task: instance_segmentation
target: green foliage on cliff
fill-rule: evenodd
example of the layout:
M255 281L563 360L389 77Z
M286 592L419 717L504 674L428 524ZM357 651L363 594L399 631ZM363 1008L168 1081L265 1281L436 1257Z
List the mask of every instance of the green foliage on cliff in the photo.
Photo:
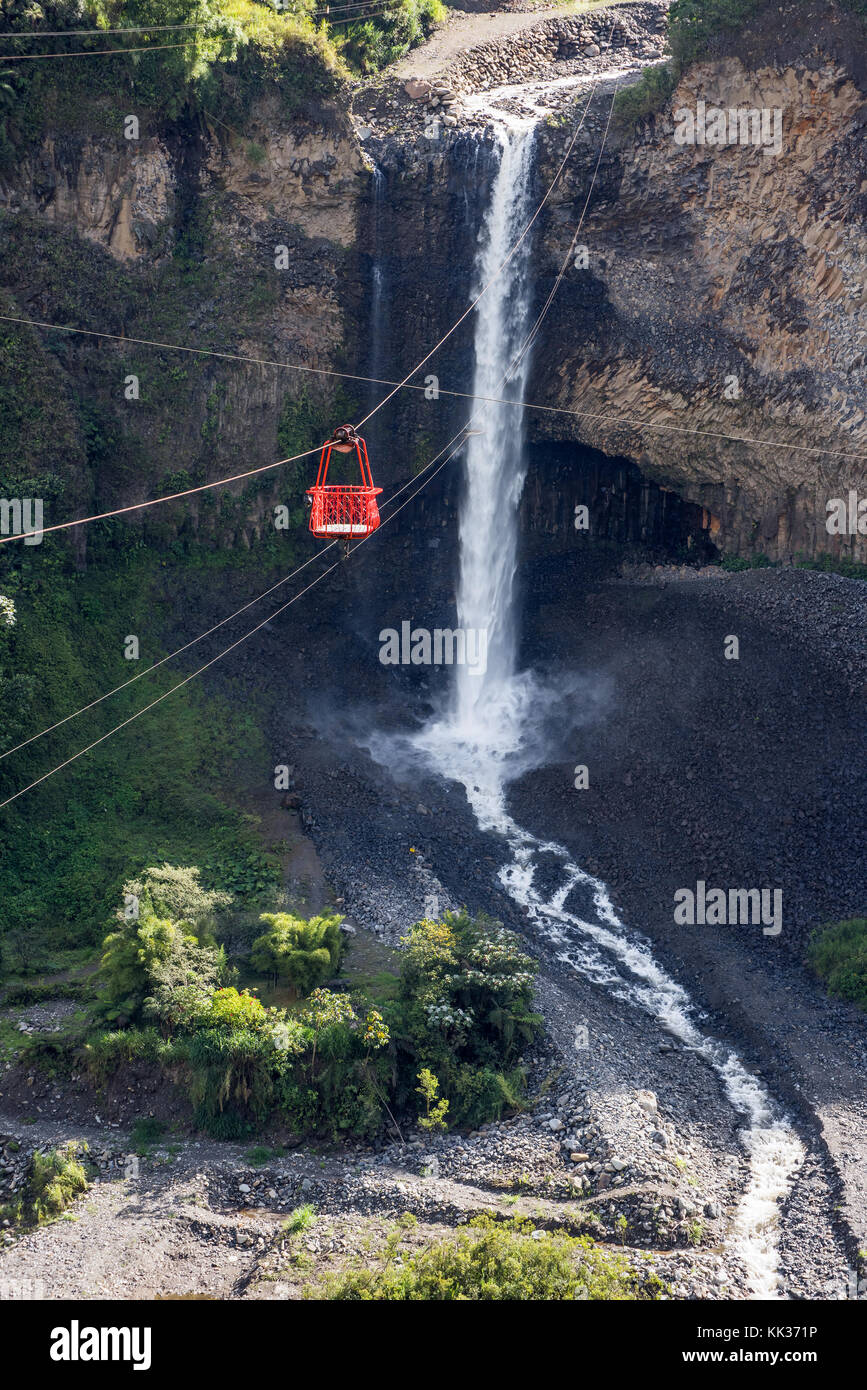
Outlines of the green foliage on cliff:
M338 43L340 53L356 71L367 74L379 71L398 60L415 44L422 41L433 23L444 19L447 12L440 0L394 0L383 14L346 26L346 37ZM372 3L369 7L373 12L376 8Z
M675 89L677 82L677 75L673 64L669 62L645 68L636 82L618 92L615 102L615 110L618 119L624 122L634 122L648 117L663 107Z
M736 35L744 24L766 8L771 8L771 0L673 0L667 16L668 44L671 56L668 62L645 69L638 81L620 91L616 100L616 111L621 121L630 122L645 118L662 108L675 89L682 73L691 64L707 53L714 39L721 35ZM867 16L867 0L838 0L843 7L861 16Z
M386 9L372 3L350 25L315 18L323 8L314 0L289 0L279 7L256 0L53 0L9 0L0 16L0 37L12 61L0 74L0 166L11 167L15 153L49 128L61 136L77 131L125 137L125 116L137 115L143 134L200 116L242 120L253 99L271 89L290 118L311 100L332 95L353 71L371 73L403 55L445 12L440 0L393 0ZM78 31L66 37L24 38L18 36L69 30ZM149 32L95 34L96 30L148 28ZM26 53L69 54L17 62Z
M290 110L306 97L328 95L349 74L324 30L306 16L314 0L296 5L297 13L279 13L252 0L59 0L39 5L12 5L0 21L4 45L9 55L39 52L77 55L14 63L6 80L14 95L0 118L7 146L31 140L48 127L62 134L84 129L124 137L124 116L137 115L143 132L155 122L172 122L210 109L241 111L254 93L273 83L284 93ZM16 33L41 31L80 29L83 34L37 41L14 38ZM120 29L153 26L150 33L94 35L94 29ZM89 56L113 51L109 57Z
M231 780L234 766L265 758L255 713L207 696L197 683L189 684L139 720L9 806L0 819L0 891L5 970L46 968L62 949L94 942L117 901L123 879L155 860L209 864L240 844L258 848L258 838L215 792ZM134 549L134 541L109 552L109 563L76 571L59 542L46 536L40 546L18 552L2 583L16 598L19 621L0 639L0 700L3 706L1 752L137 674L138 664L123 660L124 638L127 633L155 634L144 646L143 665L165 654L155 633L175 600L165 586L165 562L155 553ZM182 673L168 665L82 717L0 763L0 800L11 795L176 684Z

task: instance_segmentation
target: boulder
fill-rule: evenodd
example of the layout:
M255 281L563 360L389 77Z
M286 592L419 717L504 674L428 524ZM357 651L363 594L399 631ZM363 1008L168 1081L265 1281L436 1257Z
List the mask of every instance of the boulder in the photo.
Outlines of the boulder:
M404 85L404 92L413 100L423 100L428 98L431 93L431 83L425 80L416 78L409 78Z

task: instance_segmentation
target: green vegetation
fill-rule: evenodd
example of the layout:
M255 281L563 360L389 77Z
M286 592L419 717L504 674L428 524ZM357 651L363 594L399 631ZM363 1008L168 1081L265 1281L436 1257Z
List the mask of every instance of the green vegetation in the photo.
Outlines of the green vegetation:
M707 51L712 39L724 31L737 32L768 0L674 0L668 14L668 39L674 62L680 71Z
M0 823L0 898L3 902L3 966L7 974L31 974L50 969L70 947L95 946L125 878L160 858L201 866L208 889L224 887L213 867L226 857L262 852L256 829L214 793L213 767L220 765L223 782L231 782L235 765L265 760L263 742L254 709L234 710L226 701L209 697L193 682L169 698L155 710L7 808ZM0 633L0 702L5 710L0 746L8 748L134 675L123 656L124 633L152 633L169 601L156 554L109 569L96 564L84 573L75 571L46 536L36 562L31 550L3 559L20 605L17 627ZM87 716L0 763L0 799L9 796L176 684L180 672L160 669ZM146 655L156 659L165 653L156 645Z
M103 1012L107 1018L124 1021L139 1020L146 1014L157 1018L168 1033L191 1023L209 1009L212 991L225 972L225 955L219 947L198 942L191 924L158 917L145 899L138 900L138 915L129 922L120 911L118 929L106 937L100 972Z
M619 92L616 101L616 111L623 122L632 122L643 118L661 109L674 91L682 73L690 64L703 57L719 35L736 35L748 21L769 5L769 0L674 0L667 17L668 45L671 56L667 63L645 69L637 82ZM841 0L842 6L863 17L867 17L867 0Z
M832 556L828 554L824 554L815 559L808 559L800 558L796 563L797 568L810 569L827 573L837 573L849 578L867 580L867 564L854 561L844 556Z
M85 1169L75 1156L74 1143L46 1154L35 1152L33 1156L30 1176L27 1188L27 1200L32 1220L39 1222L54 1219L63 1213L76 1197L87 1190L88 1184Z
M823 926L813 933L808 950L809 962L832 996L854 1003L867 1011L867 918L857 918Z
M404 0L404 3L391 4L382 17L362 20L347 26L347 35L340 45L341 55L352 68L365 74L370 74L381 70L401 57L412 47L423 40L433 23L444 19L447 11L441 0Z
M25 1226L50 1221L59 1218L77 1197L87 1190L89 1184L85 1168L76 1156L76 1144L71 1143L45 1153L36 1150L31 1160L29 1173L25 1187L14 1203L0 1209L0 1218Z
M765 0L675 0L668 11L667 28L668 45L671 57L667 63L645 69L637 82L618 93L615 109L622 121L631 122L645 118L663 107L675 89L683 70L706 52L712 40L719 34L727 31L735 34L742 24L760 9Z
M285 1151L281 1146L273 1149L263 1145L258 1145L248 1150L246 1157L248 1164L255 1167L261 1167L266 1165L276 1159L282 1157Z
M448 1109L448 1100L439 1097L439 1081L426 1067L418 1074L419 1086L415 1089L425 1102L425 1114L419 1117L418 1124L422 1130L431 1133L448 1130L446 1116Z
M231 974L222 947L204 939L203 921L219 936L225 905L201 887L197 874L167 865L146 869L123 887L138 889L138 919L127 921L122 908L105 942L96 1003L89 1019L75 1021L75 1032L23 1041L30 1062L57 1076L83 1067L99 1088L129 1063L149 1063L187 1090L196 1124L217 1138L244 1139L272 1118L300 1133L335 1139L348 1134L369 1137L412 1120L432 1134L453 1123L474 1125L520 1106L527 1081L518 1059L541 1022L530 1010L534 964L519 951L517 939L496 922L459 913L414 925L392 990L384 990L377 975L374 998L361 987L348 992L317 987L287 1008L266 1007L254 993L225 982ZM330 975L339 965L338 918L313 918L313 937L330 937L335 954L325 947L300 952L302 957L324 951ZM279 933L285 917L301 941L311 924L284 914L262 914ZM170 904L195 916L193 923L156 915ZM99 1016L121 1026L106 1031L93 1026ZM258 959L263 938L253 947Z
M619 119L626 123L635 123L661 110L677 87L678 75L673 63L667 62L644 69L636 82L619 91L615 100L615 110Z
M449 1103L449 1118L453 1124L474 1125L519 1105L525 1079L517 1064L521 1053L542 1021L531 1009L535 964L521 952L517 937L486 917L472 918L465 912L446 914L442 922L424 921L416 925L405 940L407 949L401 973L398 1015L402 1028L410 1034L419 1063L433 1073Z
M125 114L135 112L143 129L212 117L226 124L243 120L256 96L272 91L289 117L304 110L311 100L331 95L355 72L373 73L402 56L446 12L439 0L393 0L385 10L371 1L349 25L316 23L317 0L291 0L291 8L246 0L48 0L39 3L11 0L0 18L0 33L9 56L34 50L14 37L20 32L80 29L82 33L50 40L50 52L70 53L128 49L140 51L91 62L14 63L0 75L0 166L10 167L17 153L50 126L60 130L123 135ZM97 37L93 29L142 26L190 25L189 30ZM63 80L58 82L55 68L63 64Z
M282 1228L282 1234L289 1235L300 1234L311 1228L315 1222L315 1210L312 1205L306 1204L294 1209Z
M340 929L341 917L327 914L316 916L307 921L284 912L275 914L261 914L260 921L271 928L252 943L251 959L254 967L271 977L275 985L278 980L286 980L299 995L306 995L337 973L343 951L343 938Z
M558 1301L563 1300L616 1301L655 1300L666 1291L656 1277L643 1281L623 1257L599 1250L588 1237L572 1237L563 1233L534 1233L532 1223L521 1218L499 1223L485 1216L472 1219L470 1227L455 1238L446 1238L396 1261L401 1231L396 1231L386 1247L386 1261L383 1269L360 1268L327 1281L323 1289L309 1292L313 1297L351 1301Z
M150 1116L141 1118L135 1122L130 1135L131 1151L141 1157L147 1157L151 1147L159 1141L166 1131L166 1125L154 1117Z
M725 570L733 573L742 572L750 569L774 567L774 562L764 553L760 552L754 555L746 557L731 555L723 555L720 560L720 566Z

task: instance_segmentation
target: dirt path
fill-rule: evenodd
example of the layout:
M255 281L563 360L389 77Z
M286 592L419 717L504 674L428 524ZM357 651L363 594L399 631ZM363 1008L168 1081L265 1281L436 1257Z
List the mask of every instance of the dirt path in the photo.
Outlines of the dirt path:
M427 79L433 78L453 59L477 45L491 40L514 35L546 19L590 11L607 6L585 0L571 0L571 4L543 5L531 11L518 13L498 11L475 13L450 11L447 20L435 30L426 43L410 51L404 59L389 70L389 74L403 80L411 76Z

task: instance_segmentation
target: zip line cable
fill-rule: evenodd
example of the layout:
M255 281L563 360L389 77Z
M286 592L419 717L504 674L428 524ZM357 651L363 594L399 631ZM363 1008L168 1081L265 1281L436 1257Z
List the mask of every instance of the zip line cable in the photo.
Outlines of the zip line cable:
M521 351L521 358L525 355L537 337L539 329L558 291L583 226L595 186L604 153L620 81L619 76L614 87L605 128L588 190L579 220L554 283L536 321L533 326Z
M338 561L281 607L209 661L138 711L111 729L87 746L0 803L0 810L5 807L75 761L130 724L201 674L287 608L342 562Z
M42 59L99 56L114 56L120 54L126 54L163 51L187 47L185 42L176 44L150 45L101 50L96 49L67 52L61 52L34 54L0 54L0 62L23 61Z
M170 494L112 510L102 513L40 528L42 534L53 532L131 512L154 506L164 502L181 498L210 489L245 479L318 453L323 446L319 445L303 452L245 472ZM0 545L35 534L32 530L5 537L0 537Z
M584 122L595 88L599 80L598 76L592 87L564 156L542 200L510 251L467 308L427 354L411 370L403 382L396 386L375 406L363 418L356 427L357 430L383 408L410 379L442 346L468 316L497 280L516 253L554 189L560 177ZM128 507L43 528L43 533L64 529L132 511L218 486L260 473L315 453L318 449L311 449L301 454L225 479ZM7 537L0 537L0 544L18 540L31 533L23 532Z
M320 556L339 543L335 540L313 555L303 564L262 593L206 631L111 690L107 692L50 726L0 754L1 761L50 733L146 676L212 634L288 582Z
M827 455L861 461L867 460L867 454L749 436L729 435L722 432L659 424L637 417L607 414L595 411L553 406L520 399L478 395L437 386L439 396L512 406L544 413L565 415L606 422L620 423L638 428L691 435L756 446L783 449L822 456ZM0 322L5 322L121 343L220 359L247 365L256 365L356 382L367 385L393 386L416 392L425 392L428 388L422 384L377 378L299 364L122 335L83 329L8 315L0 315ZM557 282L558 286L563 277L577 237L576 232Z
M115 56L119 54L147 53L188 47L188 40L173 44L147 45L109 49L97 49L20 54L0 54L0 62L95 56ZM313 19L322 18L334 25L362 21L381 16L393 7L387 3L380 8L364 12L364 5L368 0L359 0L359 5L345 5L335 8L341 11L359 9L358 13L329 20L329 11L321 11L310 14L297 13L294 17ZM149 32L145 29L132 30L88 30L70 31L66 36L88 36L99 37L102 33ZM230 42L234 36L215 34L205 36L220 42ZM196 29L202 26L155 26L155 29ZM14 40L26 36L18 34L2 33L0 39ZM38 37L60 36L44 34Z

